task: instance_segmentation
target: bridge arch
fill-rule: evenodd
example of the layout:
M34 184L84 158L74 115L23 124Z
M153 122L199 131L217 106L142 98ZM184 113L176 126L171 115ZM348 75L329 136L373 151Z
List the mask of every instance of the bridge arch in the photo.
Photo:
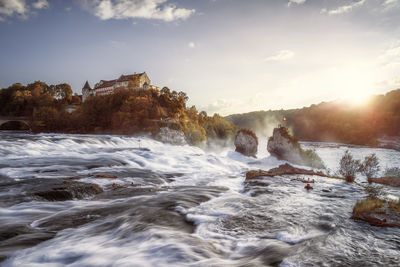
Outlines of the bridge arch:
M20 130L31 131L31 127L29 119L28 121L25 117L0 117L0 130Z

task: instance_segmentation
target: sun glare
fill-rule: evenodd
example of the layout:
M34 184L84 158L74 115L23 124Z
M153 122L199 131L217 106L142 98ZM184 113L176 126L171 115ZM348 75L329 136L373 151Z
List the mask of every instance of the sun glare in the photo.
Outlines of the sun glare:
M341 77L346 78L337 82L336 86L342 89L337 93L339 93L338 98L344 99L346 101L354 105L362 105L366 104L369 98L373 91L373 84L372 75L368 75L368 73L357 71L350 71Z
M370 96L369 90L358 90L360 91L355 90L350 92L343 96L343 99L353 105L357 105L357 106L366 104Z

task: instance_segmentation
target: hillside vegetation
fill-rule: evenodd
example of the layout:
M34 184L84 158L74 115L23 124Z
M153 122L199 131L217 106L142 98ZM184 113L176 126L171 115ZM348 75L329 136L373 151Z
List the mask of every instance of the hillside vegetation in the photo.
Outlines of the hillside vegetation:
M281 122L284 115L287 119L286 126L291 129L293 133L298 139L306 141L326 141L365 145L375 145L378 138L385 135L390 136L400 136L400 89L389 92L384 95L378 95L372 96L365 105L355 106L342 102L337 101L331 102L325 102L300 109L260 111L241 114L230 115L224 118L241 128L247 128L257 132L268 127L271 124L276 125Z
M188 108L186 104L188 100L186 93L173 91L166 87L161 90L138 90L117 88L114 94L102 96L92 96L82 103L80 97L72 94L71 87L67 84L49 85L39 81L28 85L16 84L0 90L0 115L7 116L26 116L30 118L32 130L36 132L92 133L134 134L145 133L158 133L161 127L167 127L178 130L182 130L191 144L199 145L211 140L226 139L231 139L235 136L237 129L235 125L216 114L211 117L204 111L199 113L194 106ZM77 104L78 108L72 113L65 112L67 104Z

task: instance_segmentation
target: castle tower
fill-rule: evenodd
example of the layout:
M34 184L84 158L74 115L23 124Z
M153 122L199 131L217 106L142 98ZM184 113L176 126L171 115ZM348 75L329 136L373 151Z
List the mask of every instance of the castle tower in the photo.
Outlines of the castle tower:
M93 94L93 91L88 82L87 80L83 88L82 89L82 101L85 101L87 98L88 97Z

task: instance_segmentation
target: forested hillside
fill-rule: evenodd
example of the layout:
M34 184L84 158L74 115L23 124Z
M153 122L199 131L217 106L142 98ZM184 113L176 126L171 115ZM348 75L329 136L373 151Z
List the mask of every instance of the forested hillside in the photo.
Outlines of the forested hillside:
M114 94L102 96L90 96L85 102L81 103L81 97L72 94L71 87L67 84L51 85L38 81L26 86L18 83L0 90L0 115L7 116L27 116L30 120L31 129L35 132L91 133L109 133L120 134L157 133L161 127L167 127L178 130L182 130L191 144L199 145L211 140L220 139L224 140L231 139L235 136L237 129L233 123L225 121L223 117L216 114L211 117L205 112L198 112L195 106L187 107L188 96L183 92L178 92L165 87L161 90L152 89L144 90L139 90L116 88ZM71 113L67 112L66 106L70 104L77 104L77 109Z
M276 125L282 122L283 117L287 118L286 124L292 131L295 136L301 140L308 141L327 141L348 143L353 144L372 145L376 144L377 138L384 136L400 136L400 89L389 92L384 95L379 95L371 96L369 100L362 105L352 105L341 101L325 102L300 109L259 111L242 114L238 114L227 116L226 119L232 122L239 127L249 128L257 132L268 127L272 124Z

